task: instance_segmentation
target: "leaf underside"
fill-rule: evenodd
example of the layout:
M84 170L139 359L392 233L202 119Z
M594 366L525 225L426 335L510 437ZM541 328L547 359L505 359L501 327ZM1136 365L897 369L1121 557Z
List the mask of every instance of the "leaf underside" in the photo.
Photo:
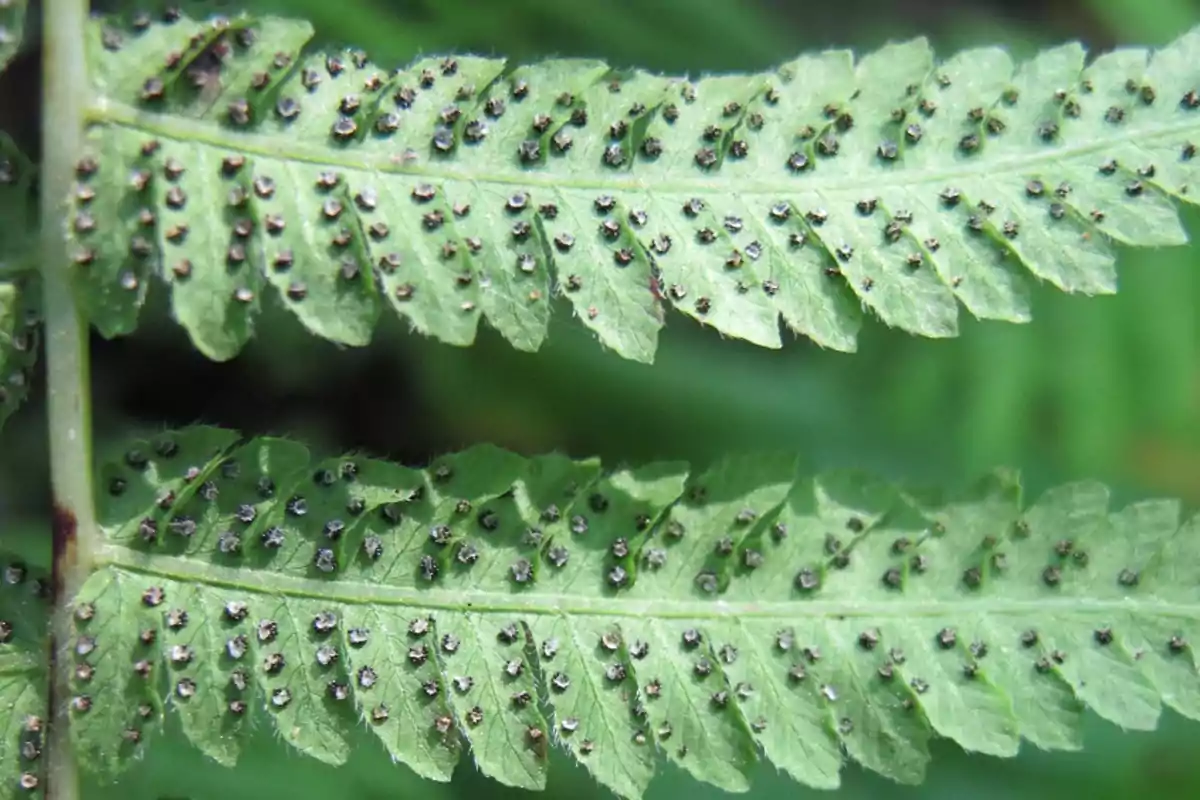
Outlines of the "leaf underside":
M0 0L0 71L4 70L19 50L23 39L27 6L26 0Z
M45 646L49 608L46 602L48 581L45 573L0 550L0 691L0 799L38 797L44 779L42 754L43 738L42 722L47 718L47 700L45 694L48 683Z
M38 334L36 307L36 291L32 291L28 278L15 281L0 281L0 428L7 421L8 417L18 409L27 395L36 358Z
M31 188L35 170L28 158L19 151L9 136L0 130L0 241L5 242L0 254L0 428L26 398L36 358L40 299L32 270L36 226L31 224L34 201Z
M651 361L668 306L731 337L780 348L783 327L829 348L853 351L864 307L888 324L921 336L955 336L960 303L975 317L1021 322L1029 317L1028 273L1072 293L1115 292L1114 246L1170 246L1187 241L1174 201L1192 202L1200 119L1200 27L1156 51L1127 47L1087 61L1081 44L1063 44L1018 65L997 47L970 49L938 63L924 38L890 45L856 60L849 51L814 52L764 74L708 76L694 82L577 59L519 65L472 56L426 58L393 73L355 50L323 55L303 50L313 31L307 23L273 18L196 21L183 17L164 24L143 19L125 32L97 20L89 40L96 96L72 214L81 299L105 336L131 331L152 274L169 283L174 313L206 356L229 359L246 343L264 297L272 294L315 334L349 345L366 344L385 306L425 334L459 346L473 342L481 317L517 348L536 351L546 336L550 298L562 296L604 345L631 359Z
M481 771L505 784L531 789L545 786L548 747L560 747L621 797L640 797L662 759L673 761L698 779L730 791L747 791L751 767L763 758L810 787L835 787L847 759L905 784L921 782L935 734L976 752L1013 757L1022 738L1045 749L1077 749L1084 707L1125 728L1153 729L1163 704L1200 719L1200 522L1183 522L1175 501L1146 501L1110 513L1106 488L1092 483L1067 484L1023 508L1015 475L998 472L954 495L900 488L856 473L802 475L791 455L736 456L693 476L681 462L614 470L556 455L526 458L486 445L449 455L420 471L355 455L311 462L304 446L275 437L243 440L232 431L200 426L135 443L98 472L104 545L76 604L85 610L72 648L88 679L75 681L72 729L81 765L111 777L139 755L172 708L190 741L221 764L235 763L256 715L266 715L282 738L302 753L335 764L345 761L352 726L370 728L393 757L430 779L448 781L465 748Z

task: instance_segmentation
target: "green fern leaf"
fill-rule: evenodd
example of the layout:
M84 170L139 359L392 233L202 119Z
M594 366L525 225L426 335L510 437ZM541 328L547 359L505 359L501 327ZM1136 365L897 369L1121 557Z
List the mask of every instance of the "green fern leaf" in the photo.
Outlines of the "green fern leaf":
M0 427L20 406L26 397L32 377L32 371L36 358L38 337L37 292L30 277L9 281L0 280Z
M17 148L9 136L0 130L0 239L6 246L0 257L0 428L26 397L36 357L40 298L35 276L36 228L34 224L32 186L35 170L31 162Z
M35 170L32 164L6 133L0 131L0 240L7 246L0 254L0 427L21 404L27 393L36 356L40 298L35 276L36 228L34 224L32 187Z
M781 347L780 322L826 347L853 351L863 305L886 323L923 336L955 336L959 303L977 317L1020 322L1030 319L1025 271L1068 292L1115 292L1114 243L1157 247L1185 242L1174 201L1190 201L1200 123L1199 28L1160 50L1122 49L1086 62L1080 44L1063 45L1016 66L1001 48L975 48L938 64L925 39L893 44L856 61L847 50L809 54L768 73L685 80L572 59L519 66L477 57L426 58L392 74L357 51L319 55L303 49L312 31L306 23L270 18L200 22L182 18L103 43L100 22L94 30L90 155L81 162L78 247L81 296L105 336L132 330L151 274L170 283L174 312L204 354L231 358L249 337L267 286L315 334L349 345L364 345L387 305L425 334L459 346L473 342L481 317L519 349L536 350L545 338L551 297L563 296L602 343L629 358L652 361L666 305L730 335L767 347Z
M0 256L0 279L7 279L12 276L35 269L36 235L35 197L33 187L36 169L26 155L22 153L8 134L0 129L0 240L6 244Z
M4 70L20 49L23 39L27 6L26 0L0 0L0 71Z
M221 764L235 763L256 717L264 713L284 740L306 755L334 764L344 763L353 726L372 729L394 758L433 780L448 781L465 746L480 771L506 784L534 790L545 786L548 747L562 747L619 796L639 797L664 758L723 790L745 791L750 768L762 757L811 787L835 787L845 759L907 784L923 780L931 736L946 737L973 751L1012 757L1023 739L1046 749L1078 749L1084 707L1125 728L1153 729L1163 704L1200 719L1200 675L1193 643L1200 640L1200 539L1195 519L1181 525L1177 502L1147 501L1110 513L1106 489L1090 482L1064 486L1023 509L1015 475L999 472L956 495L899 488L858 474L803 475L792 456L736 457L694 476L679 462L616 470L555 455L526 458L489 446L476 446L418 471L356 455L312 462L301 444L277 438L240 439L230 431L199 426L137 443L99 469L102 544L96 569L75 600L96 611L79 630L90 677L73 688L90 701L73 712L72 729L82 766L111 777L137 757L173 709L190 741Z
M49 612L44 600L47 595L47 575L14 556L0 551L0 665L0 767L0 799L27 797L40 786L43 779L41 756L47 707L45 692L48 682L46 638Z

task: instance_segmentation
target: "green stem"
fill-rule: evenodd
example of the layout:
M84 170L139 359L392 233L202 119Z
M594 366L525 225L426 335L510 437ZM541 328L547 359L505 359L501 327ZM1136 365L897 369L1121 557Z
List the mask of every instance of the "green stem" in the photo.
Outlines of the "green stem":
M87 326L75 303L69 273L71 265L63 230L68 214L67 202L83 140L83 113L88 85L84 50L88 0L46 0L43 6L43 117L41 205L41 247L46 334L45 345L48 393L49 444L54 512L54 616L50 646L51 675L48 756L45 797L49 800L74 800L79 794L67 723L71 660L57 658L71 635L70 602L85 578L95 550L96 525L92 491L91 421Z

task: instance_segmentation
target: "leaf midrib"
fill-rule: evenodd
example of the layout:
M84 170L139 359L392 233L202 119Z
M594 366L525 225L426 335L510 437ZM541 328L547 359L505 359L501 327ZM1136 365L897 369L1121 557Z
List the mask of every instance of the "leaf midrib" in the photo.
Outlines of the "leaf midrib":
M366 157L349 148L342 152L296 140L292 137L237 132L206 121L150 112L101 96L86 112L87 122L114 124L156 137L201 144L230 151L333 168L442 180L559 188L638 191L661 190L662 182L659 178L614 177L601 180L551 172L486 173L479 171L461 171L448 167L453 161L437 162L435 166L399 164L392 156ZM794 181L753 181L742 178L710 179L674 179L667 188L672 192L728 192L730 183L737 183L739 194L780 196L800 191L837 192L916 184L942 184L976 176L1005 175L1025 171L1037 165L1111 150L1114 146L1130 143L1141 145L1189 131L1200 133L1200 117L1180 123L1123 128L1122 133L1071 146L1048 147L1045 152L998 159L982 157L955 169L923 171L917 169L867 170L839 180L837 167L830 169L834 179L822 179L819 172Z
M1200 619L1200 603L1178 603L1136 598L1096 599L1074 597L1015 599L993 597L976 599L955 598L943 601L913 600L900 595L884 602L802 600L786 602L589 597L576 594L531 593L524 595L475 590L401 587L344 580L326 582L250 569L229 568L186 557L149 554L106 543L97 553L94 566L115 568L173 581L227 588L246 594L315 599L349 605L393 606L478 613L704 620L755 618L784 620L797 618L836 619L854 617L910 619L920 617L965 617L975 615L1043 615L1058 613L1110 614L1116 612Z

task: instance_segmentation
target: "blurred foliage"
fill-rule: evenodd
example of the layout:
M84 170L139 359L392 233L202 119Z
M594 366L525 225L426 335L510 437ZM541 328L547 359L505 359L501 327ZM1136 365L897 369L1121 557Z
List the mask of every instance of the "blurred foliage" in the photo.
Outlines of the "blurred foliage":
M27 5L27 0L6 0L0 3L0 69L3 69L21 48L25 29L25 21Z
M791 447L807 454L815 468L854 465L888 474L951 482L1001 463L1021 468L1032 491L1053 482L1092 477L1123 487L1128 498L1167 495L1200 501L1200 279L1194 247L1122 253L1119 294L1102 298L1069 297L1052 290L1035 290L1033 325L967 323L955 341L919 341L868 323L857 355L838 355L797 340L781 352L763 352L677 319L664 333L655 366L636 365L604 352L561 308L547 347L538 355L518 354L488 331L472 349L455 349L410 336L398 323L381 327L371 348L344 351L310 337L282 311L264 317L256 342L232 363L214 366L193 353L160 304L148 307L136 338L96 344L93 377L97 435L104 438L201 419L254 432L288 432L317 448L358 448L411 462L479 440L527 452L555 449L617 461L681 456L702 461L721 451ZM760 69L808 49L847 45L862 49L926 33L941 53L976 44L1006 43L1017 56L1059 40L1082 39L1090 46L1162 43L1200 20L1200 0L894 0L849 0L823 5L794 0L395 0L211 0L187 5L202 12L242 7L309 18L325 42L363 45L381 64L401 64L424 52L467 51L526 59L552 55L590 56L674 72ZM1200 726L1169 715L1156 734L1131 734L1094 720L1081 754L1044 754L1029 748L1014 762L967 755L946 744L936 750L931 774L923 788L901 788L851 769L837 798L1099 798L1200 796ZM295 756L265 734L243 768L222 771L172 736L115 788L87 788L84 797L258 798L287 794L297 800L426 796L434 800L525 795L484 780L466 762L448 787L419 781L365 737L349 764L337 770ZM0 535L34 555L47 549L43 395L37 392L0 440ZM564 757L553 765L547 798L599 798L603 793ZM720 794L670 770L653 783L648 800L684 794L703 800ZM753 794L766 800L811 796L764 768ZM1200 235L1200 214L1186 217L1192 236ZM0 95L29 91L2 81ZM133 7L124 0L107 0L96 7Z

